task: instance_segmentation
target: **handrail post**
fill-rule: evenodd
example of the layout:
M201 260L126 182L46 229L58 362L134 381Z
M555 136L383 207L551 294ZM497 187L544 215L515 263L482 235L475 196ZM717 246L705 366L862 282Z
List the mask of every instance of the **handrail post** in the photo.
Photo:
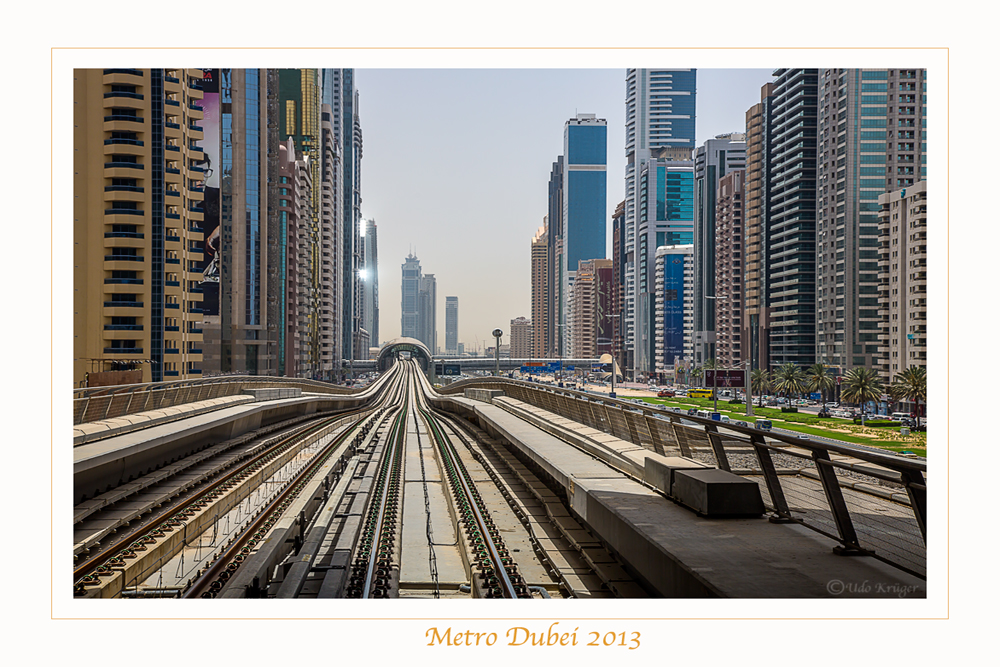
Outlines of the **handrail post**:
M721 440L721 437L715 424L709 424L704 426L719 467L719 468L727 472L731 472L731 468Z
M903 471L900 474L910 500L911 506L920 529L923 540L926 545L926 484L923 476L920 471Z
M844 546L833 547L834 553L841 555L864 555L860 548L856 532L834 469L833 470L828 450L812 450L812 456L832 513Z
M755 433L750 436L751 442L761 467L767 488L771 498L775 513L769 520L775 523L792 521L791 513L783 492L770 451L765 445L766 441L762 434Z

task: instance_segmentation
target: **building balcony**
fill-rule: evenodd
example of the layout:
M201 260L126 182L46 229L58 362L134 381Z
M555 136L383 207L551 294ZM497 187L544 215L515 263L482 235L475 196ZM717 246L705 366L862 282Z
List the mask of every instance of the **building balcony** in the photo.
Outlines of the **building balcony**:
M105 171L110 169L111 173L105 172L104 176L109 178L118 176L123 177L134 177L135 173L144 169L144 164L139 163L116 161L104 162Z
M144 302L138 301L114 301L107 301L103 302L104 308L125 308L129 309L142 308L144 307Z
M126 201L143 201L144 187L139 186L113 185L104 187L105 193L113 193L105 198L105 202Z
M141 95L135 93L119 92L104 93L103 108L109 110L114 108L125 109L131 109L136 111L140 111L144 109L146 105Z
M180 354L180 350L177 348L164 348L164 353L167 354Z
M140 69L103 69L103 84L142 85L144 82L144 72Z
M107 232L104 234L104 238L113 238L144 239L144 234L140 232ZM141 243L140 246L133 246L136 247L141 247Z
M106 132L121 131L133 131L142 130L144 126L144 119L141 115L136 116L121 114L110 114L104 116L104 124L102 129Z
M142 140L122 138L112 138L104 140L104 146L122 146L127 147L131 146L138 147L143 147L144 143ZM142 154L144 151L138 151L128 154ZM109 151L105 148L105 153L114 152L124 152L122 151Z
M103 94L104 99L119 98L124 98L136 100L143 100L144 96L139 93L124 91L110 91Z
M144 280L140 278L129 279L125 278L108 278L104 279L104 285L144 285Z
M105 347L103 350L105 354L126 355L134 355L143 354L143 348L135 347Z
M139 324L127 325L119 325L107 324L102 327L106 331L143 331L144 325Z
M116 254L105 255L104 258L105 262L144 262L146 258L140 255L122 254Z
M107 216L130 216L141 217L145 215L145 211L126 207L114 207L105 209L104 214Z
M164 307L168 309L179 309L181 304L177 303L166 303L165 302Z

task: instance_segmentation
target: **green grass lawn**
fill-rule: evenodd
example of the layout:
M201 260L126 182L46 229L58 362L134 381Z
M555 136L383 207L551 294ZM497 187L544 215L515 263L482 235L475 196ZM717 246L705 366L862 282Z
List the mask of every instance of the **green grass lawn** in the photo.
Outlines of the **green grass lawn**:
M754 407L754 417L745 416L746 406L741 404L730 404L726 401L719 401L718 411L733 421L746 421L752 424L759 418L769 419L779 428L804 434L826 437L850 443L866 445L896 452L909 452L926 458L926 433L913 433L899 441L899 429L890 427L874 428L864 428L851 422L835 418L821 419L810 413L781 413L779 409ZM692 408L713 410L713 400L684 397L678 398L626 397L621 398L638 398L648 403L677 407L685 411ZM811 425L806 420L818 422Z

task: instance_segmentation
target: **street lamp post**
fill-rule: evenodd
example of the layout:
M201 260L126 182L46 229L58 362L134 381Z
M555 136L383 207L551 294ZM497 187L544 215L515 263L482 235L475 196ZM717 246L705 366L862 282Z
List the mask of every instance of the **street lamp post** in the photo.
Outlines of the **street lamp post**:
M499 353L500 341L503 334L502 330L498 328L493 330L492 335L496 338L495 355L495 376L499 376Z
M713 371L713 395L714 407L713 411L717 413L717 383L718 363ZM713 300L720 300L724 301L728 299L725 297L705 295L704 298ZM713 329L713 334L717 333Z

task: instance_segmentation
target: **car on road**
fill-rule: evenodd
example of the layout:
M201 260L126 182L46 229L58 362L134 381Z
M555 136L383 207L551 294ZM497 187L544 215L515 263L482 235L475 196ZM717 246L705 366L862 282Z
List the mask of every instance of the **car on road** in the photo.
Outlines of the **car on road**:
M673 397L675 396L675 392L670 390L662 389L664 390L660 390L657 394L658 397Z
M745 421L734 421L736 422L731 422L731 425L743 427L747 428L751 427L749 423Z

